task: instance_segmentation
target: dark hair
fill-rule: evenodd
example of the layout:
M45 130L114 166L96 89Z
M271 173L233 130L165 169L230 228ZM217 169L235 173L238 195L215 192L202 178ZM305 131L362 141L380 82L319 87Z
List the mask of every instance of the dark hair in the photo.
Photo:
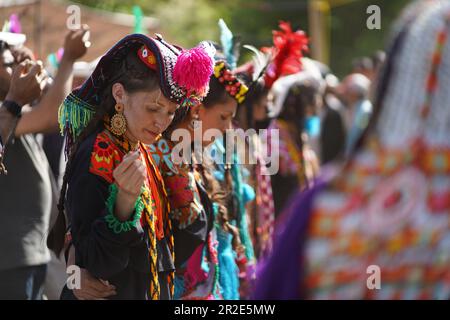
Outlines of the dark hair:
M229 221L229 215L233 210L229 203L231 203L232 185L231 173L227 165L225 168L225 180L223 184L218 182L213 173L215 169L212 164L204 163L198 168L204 182L208 194L211 200L217 203L219 207L218 213L219 221L224 223ZM205 108L212 108L214 105L226 102L231 97L221 82L212 74L209 84L210 89L208 94L202 103Z
M243 106L245 109L246 124L249 129L255 127L255 123L253 114L254 110L254 106L259 103L263 97L267 96L269 92L269 88L266 87L263 79L262 78L257 81L251 84L249 88L249 91L246 96ZM268 118L268 113L267 116Z
M210 108L217 104L224 103L229 96L223 85L220 83L216 77L212 75L210 78L208 95L203 99L202 103L206 108ZM170 135L173 130L183 121L189 112L189 107L179 107L175 113L174 118L169 126L162 135L167 139L170 139Z
M208 187L207 190L212 200L218 203L219 207L219 220L224 223L230 220L230 215L233 211L233 198L232 194L233 184L229 166L225 166L225 178L223 183L218 182L212 173L214 171L214 167L205 163L200 172L205 183ZM211 76L210 83L209 81L210 90L207 96L203 101L204 108L210 108L217 104L224 103L231 97L223 85L215 76Z
M204 99L202 103L205 107L206 108L210 108L215 105L218 104L226 102L227 98L230 97L224 86L220 83L218 79L213 75L210 79L209 86L209 93Z
M314 104L316 95L318 91L314 84L305 80L304 82L292 85L289 89L281 111L278 117L286 121L290 122L295 121L296 124L303 123L305 116L306 107L310 105Z
M98 106L94 117L89 123L79 136L69 151L69 155L64 176L58 206L58 216L56 221L50 232L47 242L48 247L54 251L59 256L64 246L64 239L66 231L66 225L64 211L64 206L68 184L71 178L72 172L72 163L80 144L89 136L103 127L103 122L106 116L112 116L115 111L115 101L112 92L112 86L116 83L121 83L126 91L129 93L146 90L156 90L159 86L158 78L155 72L144 65L139 59L136 53L138 49L133 47L125 56L114 60L110 70L112 74L107 74L108 78L107 82L99 92L100 102Z
M253 104L258 103L261 98L269 93L269 88L266 87L263 79L261 79L257 81L252 85L251 89L246 96L245 103L248 104Z

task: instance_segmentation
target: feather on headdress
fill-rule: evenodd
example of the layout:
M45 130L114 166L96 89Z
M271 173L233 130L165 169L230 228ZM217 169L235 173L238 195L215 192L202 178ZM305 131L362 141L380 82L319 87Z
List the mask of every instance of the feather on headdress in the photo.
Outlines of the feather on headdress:
M220 30L220 41L222 46L223 54L225 55L226 61L231 70L234 70L237 66L237 62L239 58L240 50L240 37L232 35L233 34L226 24L223 19L220 19L218 23Z
M266 86L271 87L272 85L279 77L296 73L302 70L301 58L303 57L303 53L308 51L308 39L305 33L302 30L292 31L291 23L282 21L279 24L280 30L273 31L273 41L274 45L273 49L274 59L272 63L268 66L265 78Z
M216 61L214 69L214 75L224 87L227 92L231 96L240 104L244 102L248 91L248 87L243 82L238 79L234 73L239 58L240 46L240 42L239 37L234 36L231 31L221 18L218 23L220 28L221 52L216 57Z
M272 57L272 52L268 51L269 52L263 52L259 50L255 47L251 45L244 45L243 47L253 52L255 54L252 58L252 81L256 81L263 76L267 67L271 61Z

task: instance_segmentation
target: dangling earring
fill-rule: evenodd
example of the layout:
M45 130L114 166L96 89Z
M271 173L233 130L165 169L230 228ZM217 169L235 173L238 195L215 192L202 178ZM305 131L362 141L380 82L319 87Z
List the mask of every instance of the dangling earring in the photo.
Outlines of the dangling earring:
M199 118L197 114L196 116L194 116L189 125L189 127L193 130L194 130L200 127L201 121L198 120Z
M112 133L117 136L121 136L126 132L127 128L127 124L125 116L123 114L123 110L124 108L122 104L119 103L115 105L116 114L112 117L110 121L111 129Z

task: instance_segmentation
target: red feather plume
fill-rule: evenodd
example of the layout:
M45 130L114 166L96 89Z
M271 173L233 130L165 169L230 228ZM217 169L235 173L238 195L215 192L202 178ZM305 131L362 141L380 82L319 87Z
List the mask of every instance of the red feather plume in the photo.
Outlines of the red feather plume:
M273 31L273 41L274 45L272 49L274 52L274 57L273 62L269 65L265 75L265 80L266 86L270 88L275 81L280 77L296 73L302 70L302 65L301 60L304 52L308 52L308 39L304 31L298 30L293 33L291 25L289 22L280 21L279 26L280 30Z

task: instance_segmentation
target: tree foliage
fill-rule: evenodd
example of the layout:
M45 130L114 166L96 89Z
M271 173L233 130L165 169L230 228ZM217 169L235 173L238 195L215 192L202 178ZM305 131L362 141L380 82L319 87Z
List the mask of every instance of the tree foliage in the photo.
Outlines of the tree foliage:
M131 13L133 5L139 5L146 16L152 16L160 19L160 27L166 38L183 46L190 47L205 39L218 40L219 36L219 30L217 24L218 18L223 18L234 33L240 35L244 44L252 44L256 46L267 46L271 44L271 31L277 28L279 20L290 21L294 28L300 28L308 32L308 0L172 0L106 0L100 2L96 0L75 0L86 5L107 10ZM357 57L370 55L376 50L383 49L388 36L391 24L409 0L356 0L331 9L330 32L330 66L335 73L341 76L350 71L352 60ZM365 12L369 5L378 5L381 9L381 30L370 30L365 26L369 15Z

